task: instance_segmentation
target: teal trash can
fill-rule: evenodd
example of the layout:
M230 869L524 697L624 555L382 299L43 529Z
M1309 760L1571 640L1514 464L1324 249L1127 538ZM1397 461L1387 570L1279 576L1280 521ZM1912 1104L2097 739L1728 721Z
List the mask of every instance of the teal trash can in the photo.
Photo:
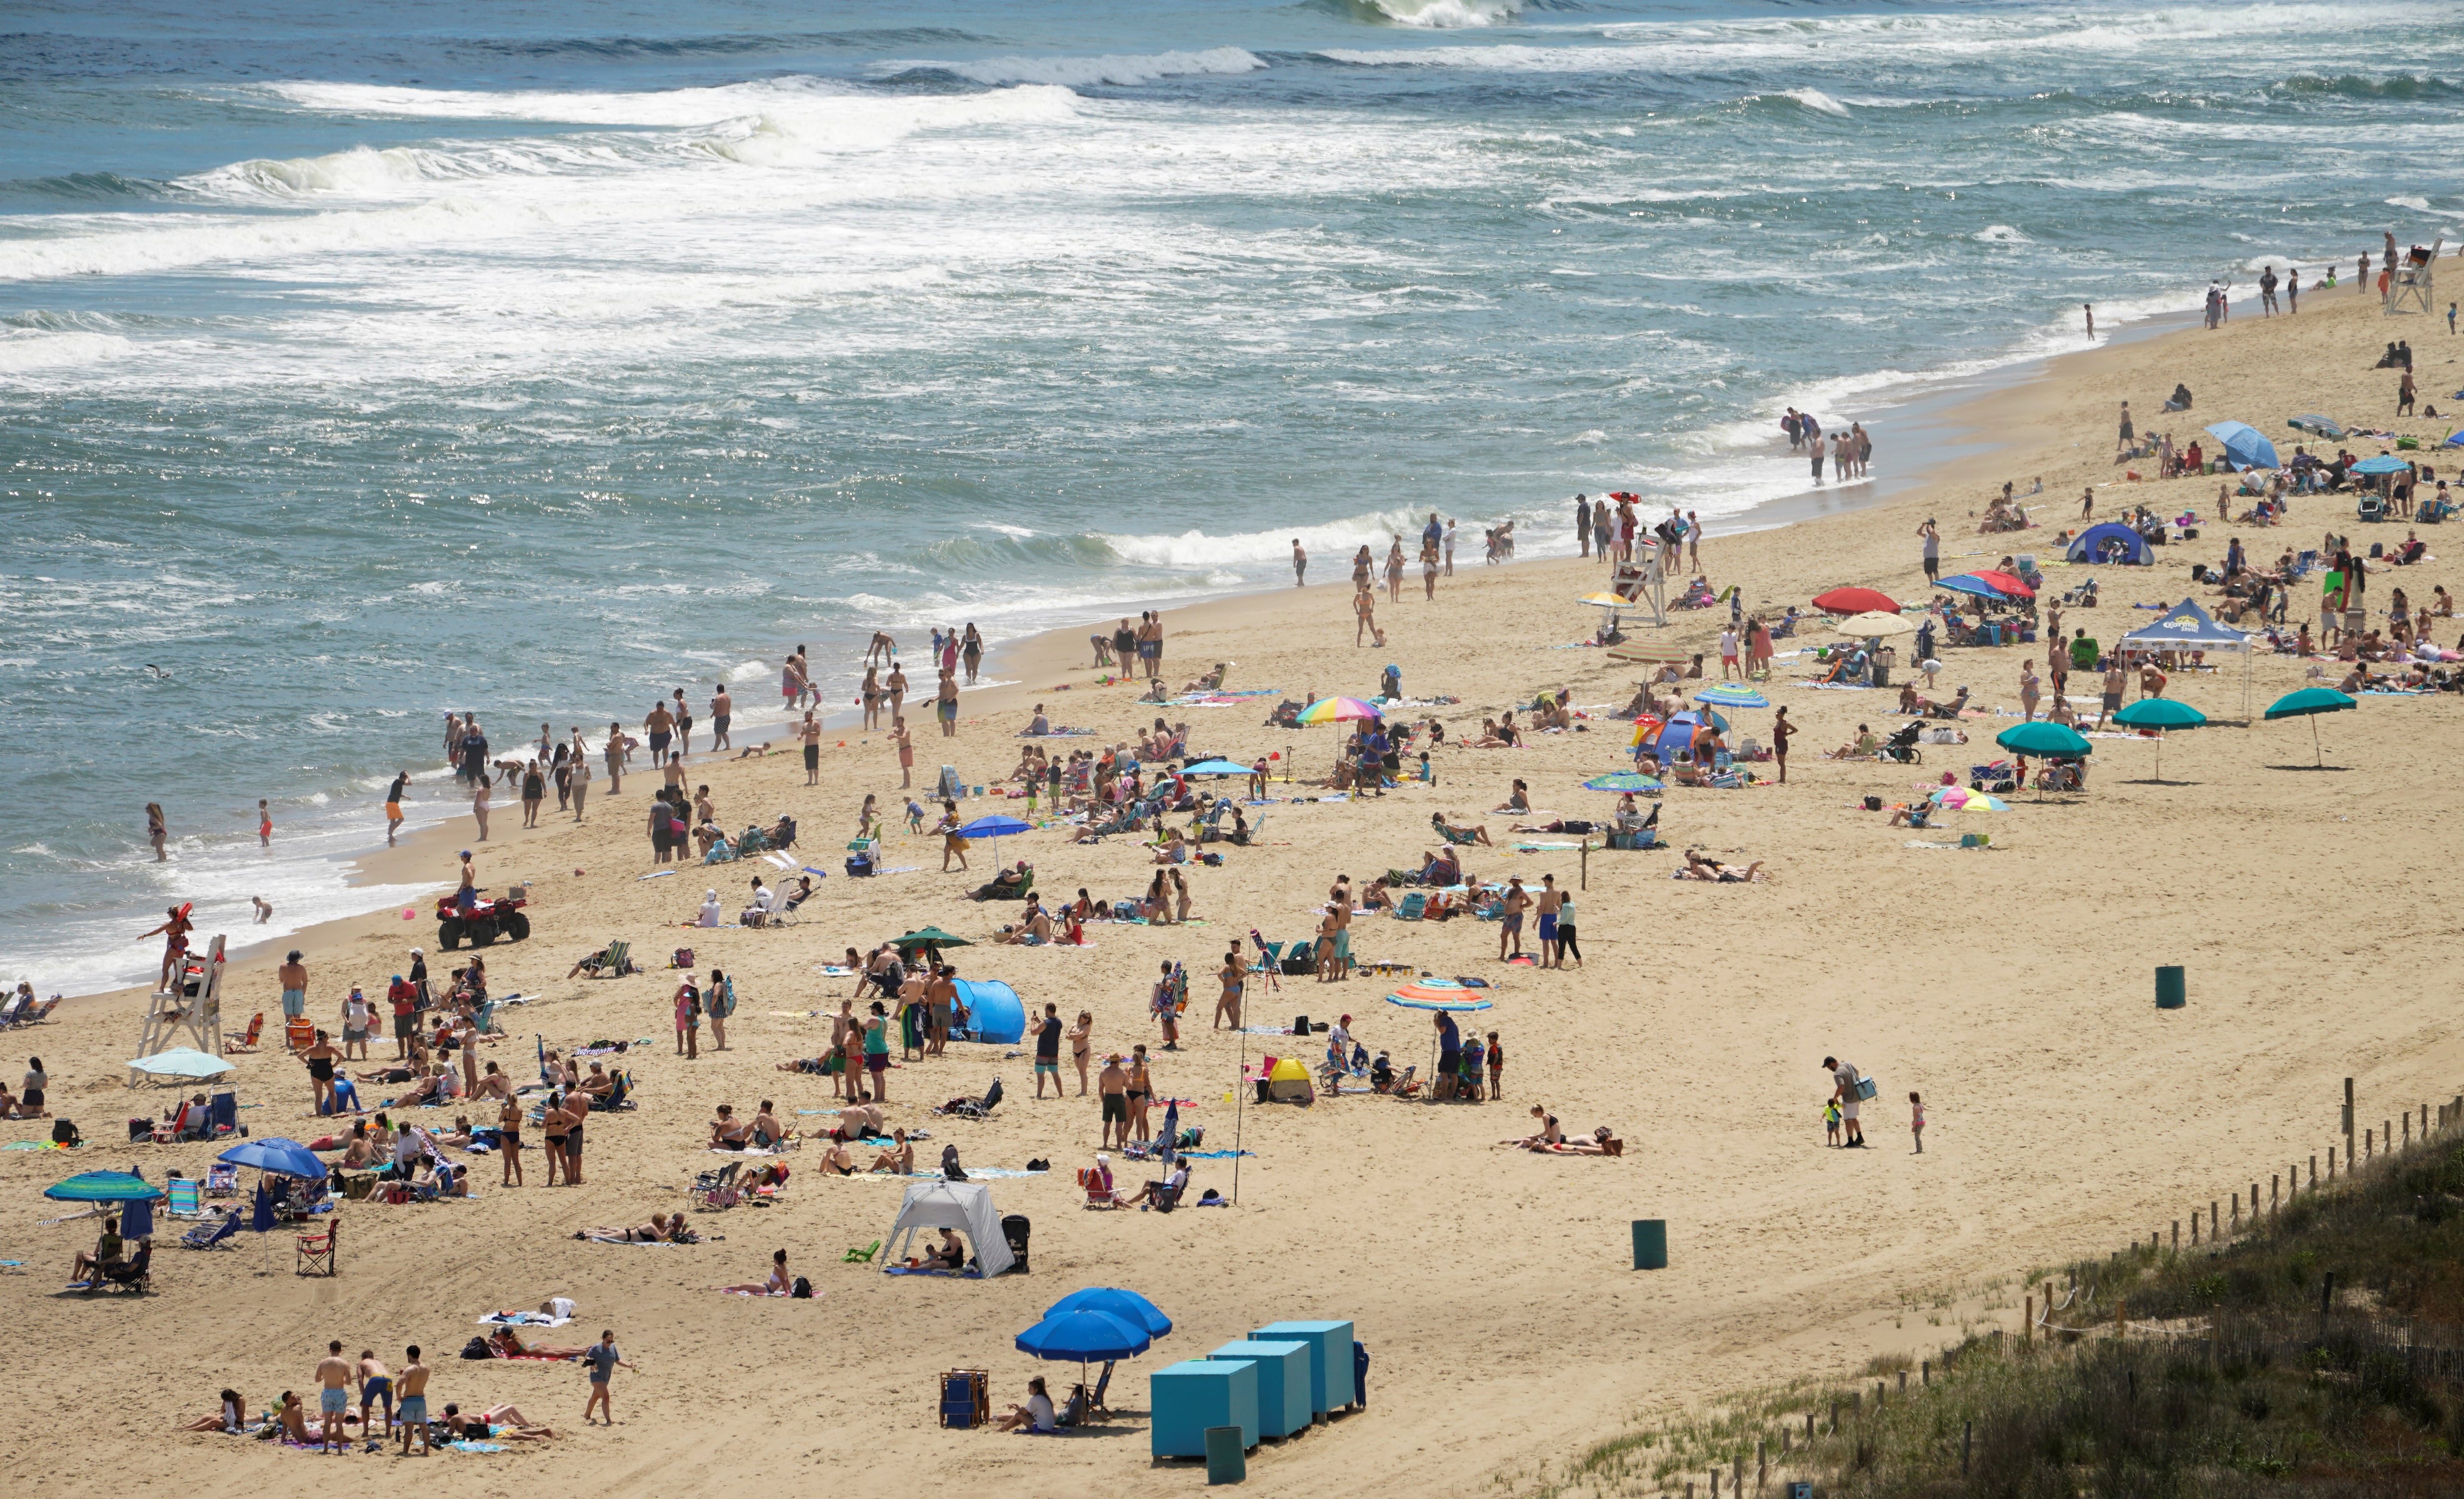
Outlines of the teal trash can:
M2155 971L2156 1006L2161 1009L2177 1009L2185 1007L2187 1002L2185 969L2178 965L2158 966Z
M1243 1442L1243 1429L1236 1425L1206 1427L1204 1436L1207 1481L1209 1485L1237 1484L1245 1481L1245 1452Z
M1668 1262L1665 1220L1639 1220L1632 1223L1634 1267L1638 1269L1666 1268Z

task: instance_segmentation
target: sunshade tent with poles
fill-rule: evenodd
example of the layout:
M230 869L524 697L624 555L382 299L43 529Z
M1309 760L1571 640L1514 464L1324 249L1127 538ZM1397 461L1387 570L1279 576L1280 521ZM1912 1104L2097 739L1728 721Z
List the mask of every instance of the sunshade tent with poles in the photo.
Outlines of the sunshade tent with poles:
M2208 722L2206 715L2190 705L2172 699L2151 697L2139 700L2118 711L2114 716L2114 721L2132 728L2183 729L2197 727ZM2156 755L2155 779L2161 783L2161 739Z
M2328 688L2316 687L2300 690L2280 698L2266 710L2264 717L2269 721L2297 716L2310 717L2314 734L2314 766L2323 766L2323 752L2319 741L2316 719L2319 715L2355 709L2359 705L2353 697Z

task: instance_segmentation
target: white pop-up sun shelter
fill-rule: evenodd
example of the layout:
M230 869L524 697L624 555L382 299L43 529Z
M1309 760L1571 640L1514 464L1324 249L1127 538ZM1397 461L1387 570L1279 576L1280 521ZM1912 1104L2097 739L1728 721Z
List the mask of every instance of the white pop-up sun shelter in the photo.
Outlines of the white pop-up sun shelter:
M980 1275L989 1278L1009 1269L1015 1262L987 1185L981 1183L944 1180L909 1185L889 1239L884 1260L890 1266L904 1264L918 1231L954 1228L965 1236Z

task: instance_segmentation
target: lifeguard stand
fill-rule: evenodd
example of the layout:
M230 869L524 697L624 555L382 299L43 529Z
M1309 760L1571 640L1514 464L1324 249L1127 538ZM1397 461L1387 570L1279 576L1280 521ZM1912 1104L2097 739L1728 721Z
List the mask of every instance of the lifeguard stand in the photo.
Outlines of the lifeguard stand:
M2408 257L2392 269L2383 307L2385 315L2418 313L2428 315L2433 312L2434 289L2434 271L2443 244L2443 233L2434 240L2426 259L2416 263Z
M1632 600L1638 612L1647 608L1654 626L1665 627L1667 623L1664 610L1664 575L1659 545L1652 540L1639 539L1636 562L1618 564L1613 576L1612 590L1619 596Z
M185 957L168 988L153 993L145 1018L138 1056L151 1056L187 1039L194 1048L210 1056L220 1056L224 1047L219 1006L220 987L225 966L225 936L213 936L203 957ZM141 1076L132 1069L129 1086L135 1086Z

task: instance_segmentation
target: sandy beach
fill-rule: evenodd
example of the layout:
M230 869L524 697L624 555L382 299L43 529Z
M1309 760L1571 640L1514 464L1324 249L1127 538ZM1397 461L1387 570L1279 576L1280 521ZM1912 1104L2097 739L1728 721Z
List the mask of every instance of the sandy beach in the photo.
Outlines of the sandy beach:
M1315 584L1168 613L1170 685L1229 661L1232 688L1369 696L1388 662L1456 735L1544 690L1570 689L1585 731L1433 756L1436 785L1268 806L1261 844L1193 870L1190 926L1093 925L1089 949L989 945L1012 907L965 902L994 856L944 875L937 843L892 827L881 878L836 873L868 792L895 811L898 768L885 735L833 728L811 789L793 752L694 764L729 827L793 812L804 863L834 871L788 930L684 930L709 887L738 908L753 865L648 875L644 778L528 832L506 797L482 846L463 819L363 864L366 879L451 887L456 848L475 847L482 886L529 885L535 936L487 952L506 1037L482 1055L527 1079L535 1047L627 1040L639 1111L592 1118L585 1186L498 1188L495 1157L471 1157L472 1201L344 1209L339 1277L295 1277L288 1231L209 1254L162 1248L144 1299L62 1296L63 1271L95 1234L38 1193L75 1169L204 1173L213 1147L123 1145L125 1118L165 1109L171 1091L122 1087L144 997L86 996L10 1040L9 1077L39 1053L83 1150L0 1152L0 1238L20 1408L0 1447L28 1492L291 1493L402 1478L394 1458L354 1455L345 1479L310 1453L175 1429L236 1387L254 1410L309 1386L324 1345L429 1352L431 1406L517 1403L560 1439L493 1454L440 1453L437 1480L489 1494L579 1475L627 1493L726 1481L1078 1493L1114 1482L1192 1492L1203 1468L1149 1463L1145 1376L1278 1319L1351 1318L1372 1356L1367 1408L1250 1455L1250 1488L1284 1495L1370 1479L1508 1492L1630 1421L1742 1386L1837 1370L2017 1315L1989 1283L2146 1235L2327 1148L2348 1075L2369 1126L2459 1088L2438 873L2460 809L2436 750L2464 721L2454 695L2375 696L2320 722L2321 772L2306 722L2206 727L2152 743L2097 738L2090 787L1912 834L1863 809L1990 759L2039 645L1946 651L1941 693L1972 688L1968 745L1928 750L1923 767L1821 758L1865 724L1896 726L1891 693L1808 690L1809 658L1783 656L1767 693L1802 727L1785 784L1666 793L1662 838L1769 871L1768 884L1673 882L1677 851L1515 851L1499 805L1515 777L1558 816L1602 818L1613 801L1577 783L1625 764L1636 671L1585 647L1604 569L1580 559L1485 567L1468 516L1452 576L1376 609L1388 648L1353 647L1343 558L1313 558ZM1583 969L1503 965L1493 923L1357 920L1355 956L1490 981L1508 1062L1498 1102L1429 1104L1361 1095L1240 1111L1239 1205L1169 1214L1084 1212L1070 1173L1092 1160L1100 1125L1092 1098L1038 1099L1023 1048L962 1044L889 1072L890 1115L981 1169L1050 1159L1050 1174L990 1179L999 1209L1033 1219L1031 1270L980 1283L893 1277L840 1260L890 1228L895 1180L823 1178L805 1149L775 1203L697 1217L701 1245L619 1248L572 1236L683 1206L715 1104L829 1110L827 1080L773 1068L827 1047L827 1012L854 988L816 968L930 921L980 944L954 952L961 978L1004 980L1032 1004L1093 1012L1096 1055L1157 1038L1146 989L1163 960L1194 971L1182 1051L1156 1058L1155 1081L1218 1149L1233 1144L1237 1068L1293 1042L1208 1028L1213 971L1229 942L1301 936L1331 881L1419 863L1433 812L1485 825L1500 848L1465 849L1474 875L1578 884ZM2316 410L2438 442L2455 420L2392 417L2397 372L2371 367L2387 339L2409 338L2428 403L2461 386L2450 339L2428 319L2387 319L2348 283L2300 310L2065 354L1956 413L1976 449L1881 502L1705 540L1702 570L1767 613L1850 583L1923 605L1917 525L1938 518L1946 576L2024 551L2051 563L2091 484L2101 518L2132 502L2210 520L2149 568L2100 567L2102 606L2065 616L2106 642L2157 617L2131 606L2216 597L2186 576L2237 536L2260 562L2335 531L2394 544L2408 526L2356 524L2350 496L2297 497L2278 530L2214 524L2216 477L2129 484L2112 459L2118 407L2186 442L2211 421L2247 420L2292 455L2285 417ZM1035 705L1110 746L1164 716L1190 721L1192 749L1290 767L1277 797L1320 797L1339 731L1262 727L1273 699L1160 710L1089 668L1086 624L1001 650L950 740L913 711L918 785L946 761L971 784L1000 785ZM1099 1284L1143 1291L1177 1328L1113 1378L1119 1420L1057 1441L936 1427L935 1374L982 1367L1000 1407L1044 1372L1010 1342L1063 1293ZM575 1299L574 1342L612 1328L625 1354L610 1428L579 1426L585 1383L572 1364L456 1361L486 1312ZM302 1069L280 1048L276 952L252 951L226 978L226 1021L268 1013L268 1045L233 1062L242 1120L256 1136L320 1135ZM330 1026L351 983L378 995L416 943L443 969L426 903L306 932L310 1014ZM1344 1015L1366 1047L1425 1063L1431 1025L1370 977L1250 990L1253 1025ZM1049 897L1135 895L1154 867L1133 837L1077 847L1056 827L1001 842ZM674 1055L666 954L683 946L737 981L729 1051ZM1865 1152L1823 1148L1828 1054L1879 1078ZM1576 1135L1612 1125L1622 1157L1545 1157L1504 1148L1539 1102ZM2242 664L2174 674L2168 695L2239 718ZM781 1246L817 1299L781 1306L710 1289L759 1275ZM2449 579L2450 525L2420 528L2431 558L2388 578L2420 602ZM2041 479L2027 534L1975 534L1991 496ZM613 981L563 978L575 959L618 938L651 971ZM1727 611L1698 610L1636 637L1709 652ZM1628 1221L1668 1221L1670 1268L1630 1268ZM924 1112L1000 1077L1008 1100L984 1122ZM2304 686L2307 661L2257 657L2255 702ZM2188 1008L2153 1008L2157 965L2188 968ZM1881 424L1875 462L1886 474L1924 464ZM1233 1160L1205 1159L1191 1185L1232 1192ZM1929 1108L1925 1153L1909 1153L1908 1091ZM1986 851L1926 846L1971 829L1993 835ZM1770 740L1765 709L1737 713L1739 733ZM2196 393L2190 413L2160 410L2177 381ZM2089 569L2048 566L2057 592Z

